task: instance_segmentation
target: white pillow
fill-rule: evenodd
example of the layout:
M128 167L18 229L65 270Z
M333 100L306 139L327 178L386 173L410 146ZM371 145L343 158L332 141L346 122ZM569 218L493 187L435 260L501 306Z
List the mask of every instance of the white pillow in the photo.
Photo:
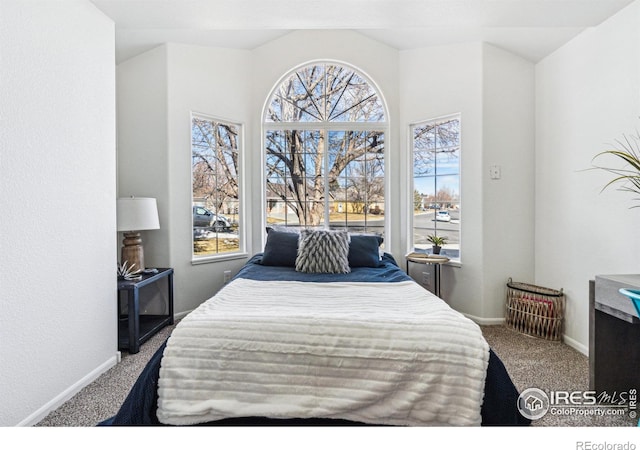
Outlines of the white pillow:
M301 230L298 245L298 249L295 267L296 271L308 273L351 273L348 257L349 253L349 237L348 232L344 231L316 230Z

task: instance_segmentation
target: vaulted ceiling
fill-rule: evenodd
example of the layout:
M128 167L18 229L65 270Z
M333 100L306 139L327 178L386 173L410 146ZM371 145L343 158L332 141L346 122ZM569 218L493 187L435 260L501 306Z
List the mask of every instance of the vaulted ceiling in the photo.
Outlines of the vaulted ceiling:
M473 41L485 41L536 62L545 57L587 28L598 25L634 0L91 0L95 5L116 23L116 58L119 62L166 42L180 43L242 49L253 49L292 31L302 29L343 29L353 30L399 50Z

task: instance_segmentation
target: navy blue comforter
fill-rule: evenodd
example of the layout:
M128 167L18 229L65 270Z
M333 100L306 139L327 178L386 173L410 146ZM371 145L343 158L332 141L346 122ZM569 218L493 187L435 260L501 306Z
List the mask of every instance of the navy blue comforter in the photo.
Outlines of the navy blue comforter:
M262 280L274 280L324 282L346 281L357 282L395 282L411 280L398 266L391 255L385 254L378 268L353 268L350 274L311 274L298 273L292 267L266 266L260 265L261 253L251 258L235 277ZM485 393L481 413L483 426L529 425L530 421L522 416L517 409L517 399L519 394L505 368L502 362L491 349L485 384ZM136 382L116 415L100 424L101 426L162 425L158 420L156 414L158 397L157 390L161 361L166 341L152 357ZM345 420L329 419L273 419L261 417L246 417L244 418L233 418L202 424L209 426L263 426L267 425L300 426L320 425L331 426L360 426L365 424Z

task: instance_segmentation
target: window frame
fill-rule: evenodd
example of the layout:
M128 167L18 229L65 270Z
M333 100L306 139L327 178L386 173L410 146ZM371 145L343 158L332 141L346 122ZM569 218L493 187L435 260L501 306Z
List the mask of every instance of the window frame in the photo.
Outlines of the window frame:
M408 199L409 199L408 211L410 216L408 234L409 238L407 244L408 252L414 252L418 251L416 247L415 238L415 220L414 197L416 188L415 173L414 169L416 148L415 143L414 130L419 127L434 123L443 123L448 121L457 119L458 123L458 166L456 175L446 174L440 175L440 177L454 176L458 176L458 200L457 200L459 219L457 256L446 255L450 258L449 264L457 265L461 265L462 261L462 244L463 240L462 227L462 150L463 146L462 139L462 114L458 112L437 117L418 121L409 124L408 131L408 146L409 144L408 170L410 182ZM446 233L438 233L437 225L437 221L434 221L434 233L437 237ZM434 185L437 186L438 173L433 173ZM435 168L437 171L437 164Z
M191 226L191 264L195 265L228 260L247 258L248 254L246 248L246 240L247 232L246 227L245 212L246 202L244 197L245 169L244 165L245 139L245 126L243 122L201 112L191 111L189 122L189 137L190 135L189 147L191 155L190 172L190 203L189 210ZM238 131L237 136L237 148L238 160L236 170L236 174L238 189L238 210L237 214L238 234L239 245L237 251L210 254L199 256L194 252L194 245L195 241L194 237L193 208L196 206L195 202L193 189L194 181L193 158L193 140L194 136L193 131L194 119L199 119L236 127ZM209 209L205 205L203 208Z
M267 212L268 192L266 176L267 158L267 133L271 131L318 131L328 147L329 135L334 132L381 132L385 137L383 154L384 162L383 166L384 174L384 216L383 235L387 235L389 228L389 216L387 212L389 208L389 153L390 139L389 112L386 100L377 84L362 70L348 63L341 61L324 59L307 62L292 68L281 76L270 91L265 101L261 117L261 177L262 195L263 195L261 212L263 227L272 226L267 223ZM272 101L280 86L288 80L291 76L308 67L318 65L335 65L352 71L360 77L364 79L377 96L381 105L385 120L374 122L351 122L326 120L289 122L279 121L267 121L267 115ZM324 216L323 222L318 226L329 230L331 226L329 217L331 200L328 194L328 188L325 180ZM328 171L329 151L323 161L325 175Z

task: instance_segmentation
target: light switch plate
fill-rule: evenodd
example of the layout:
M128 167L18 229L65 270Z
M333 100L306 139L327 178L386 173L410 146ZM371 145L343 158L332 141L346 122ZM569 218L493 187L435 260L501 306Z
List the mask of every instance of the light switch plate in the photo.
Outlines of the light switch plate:
M490 167L490 178L496 180L501 178L501 167L498 165L493 165L491 166Z

